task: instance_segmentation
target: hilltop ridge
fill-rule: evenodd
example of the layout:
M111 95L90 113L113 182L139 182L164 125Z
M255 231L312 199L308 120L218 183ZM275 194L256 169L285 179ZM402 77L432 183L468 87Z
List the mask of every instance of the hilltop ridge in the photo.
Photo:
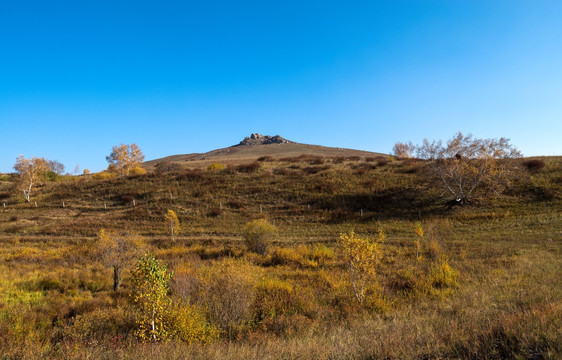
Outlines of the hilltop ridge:
M295 142L287 140L279 135L272 136L259 134L260 133L252 133L250 137L246 137L238 144L233 146L239 146L250 145L248 146L257 145L281 144L295 144Z
M276 159L306 155L321 157L367 157L388 156L387 154L351 149L304 144L288 140L280 135L271 136L258 133L253 133L237 144L227 147L214 150L204 153L197 153L173 155L161 158L150 160L143 163L144 167L150 168L160 163L165 162L175 163L179 165L197 168L204 168L214 162L218 162L233 165L255 161L261 157L267 156Z

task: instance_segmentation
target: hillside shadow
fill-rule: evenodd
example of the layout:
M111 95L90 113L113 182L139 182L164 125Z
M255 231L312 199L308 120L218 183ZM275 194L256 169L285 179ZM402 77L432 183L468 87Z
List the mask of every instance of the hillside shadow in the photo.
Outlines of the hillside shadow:
M329 223L339 223L351 220L358 221L358 216L361 217L359 221L366 222L374 220L395 219L417 219L428 216L443 215L448 214L451 209L436 196L430 196L416 189L411 189L380 194L348 194L338 195L316 199L312 204L314 208L332 212Z

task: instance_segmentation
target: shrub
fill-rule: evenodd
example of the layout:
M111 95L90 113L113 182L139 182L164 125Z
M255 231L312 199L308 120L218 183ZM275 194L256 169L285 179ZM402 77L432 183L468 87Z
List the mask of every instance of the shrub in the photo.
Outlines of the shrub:
M267 254L268 247L272 241L277 235L277 228L265 219L257 219L246 224L242 231L248 250L263 255Z
M402 269L397 272L391 280L389 284L390 288L400 293L411 295L423 295L431 293L431 286L430 282L424 272L420 269L414 268L408 269Z
M324 164L325 160L321 157L310 157L310 159L308 161L309 164L312 165L320 165Z
M274 174L287 176L288 175L296 175L297 173L296 171L287 169L288 168L275 168L273 171Z
M527 169L527 170L535 172L545 167L545 162L539 159L529 159L524 161L523 160L523 164Z
M459 276L459 273L449 265L448 260L445 256L440 256L439 263L431 267L429 275L433 286L437 288L454 287L458 285L457 281Z
M155 172L158 174L167 174L174 173L178 172L182 170L182 166L176 163L165 161L163 161L155 165Z
M103 171L104 172L95 173L93 176L94 179L99 180L105 180L112 179L116 177L116 173L115 172L111 172Z
M88 169L84 169L83 171L83 175L89 175L90 174L90 170Z
M262 156L257 159L257 161L262 162L270 162L274 161L273 157L271 156Z
M230 259L216 262L211 266L203 269L197 283L198 290L194 300L207 309L211 322L226 331L231 332L237 327L247 323L251 317L251 307L255 299L256 273L256 269L247 263Z
M377 162L377 166L381 167L387 165L392 161L387 159L382 159Z
M341 164L345 162L346 158L343 156L337 156L339 157L334 157L332 160L333 163L336 164Z
M80 341L92 341L96 339L111 338L117 335L126 335L133 331L135 324L134 317L132 313L123 309L104 308L102 309L96 309L91 312L76 316L73 325L65 329L65 334L71 338Z
M228 204L231 207L237 209L243 209L245 206L245 204L243 200L234 199L234 200L229 201Z
M427 248L429 256L430 259L435 260L439 258L441 256L442 252L441 246L440 246L438 241L435 238L431 238L427 243Z
M225 165L221 163L213 163L209 165L207 169L210 170L221 170L225 169Z
M129 175L145 175L147 172L144 168L140 167L135 167L130 170Z
M287 265L301 267L315 267L318 265L316 261L311 260L309 257L309 251L307 247L301 244L298 249L288 248L281 248L277 247L272 251L267 260L267 264L272 265Z
M237 166L236 169L239 172L248 173L252 173L257 171L261 166L262 165L258 162L255 162L247 164L242 164Z
M263 319L268 316L274 316L285 313L290 310L294 309L296 299L294 295L293 285L288 282L273 278L264 278L257 285L256 311L258 316Z
M169 335L174 338L180 340L189 344L194 343L201 343L206 344L214 342L219 337L219 331L207 322L203 313L197 306L186 304L174 304L166 314L164 321L166 322L170 332Z
M320 264L324 264L327 260L332 259L333 259L335 255L333 249L329 248L324 245L317 245L312 248L310 252L310 256L312 259Z
M221 215L222 214L222 210L219 208L214 208L209 211L209 216L213 217L217 217Z

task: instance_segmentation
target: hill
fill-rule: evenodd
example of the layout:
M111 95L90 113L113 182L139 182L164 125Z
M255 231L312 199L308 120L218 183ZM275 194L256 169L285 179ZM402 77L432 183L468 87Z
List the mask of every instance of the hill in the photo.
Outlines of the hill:
M307 358L555 358L561 352L562 284L559 274L562 267L562 157L541 158L541 165L530 168L500 197L488 197L465 207L447 208L440 198L441 189L428 179L426 162L385 157L299 155L271 158L214 169L193 167L106 179L95 175L64 177L42 183L27 204L12 189L14 178L8 174L0 177L0 219L0 334L0 358L135 359L212 358L216 359ZM132 262L125 268L121 290L112 290L112 269L103 265L97 234L103 229L115 234L132 233L143 240L149 250L173 273L168 296L181 316L171 316L175 339L157 344L142 344L136 337L138 315L131 300L134 290L131 280ZM377 244L381 252L361 305L352 290L349 264L338 238L351 230ZM249 251L244 242L243 229L246 222L264 218L279 229L267 255ZM182 229L172 241L163 217L170 208L178 215ZM190 343L204 340L204 335L192 336L195 329L214 329L218 339L209 336L207 346ZM262 144L242 144L238 148L277 146Z
M252 134L244 139L239 144L205 153L198 153L179 155L174 155L148 161L143 164L146 168L150 169L160 163L166 162L177 164L181 166L193 168L206 168L212 163L221 163L227 165L236 165L255 161L263 157L268 157L275 160L288 157L293 157L303 155L321 157L368 157L387 156L386 154L376 153L367 151L302 144L287 140L278 135L272 136L257 134Z

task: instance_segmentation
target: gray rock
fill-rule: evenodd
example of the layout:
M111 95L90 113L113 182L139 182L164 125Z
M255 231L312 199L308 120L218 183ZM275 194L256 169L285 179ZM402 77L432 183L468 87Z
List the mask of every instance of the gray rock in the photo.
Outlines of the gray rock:
M285 144L294 143L294 142L288 140L278 135L274 136L264 135L257 133L252 133L250 137L245 137L239 144L234 146L242 146L247 145L251 146L256 145L281 144Z

